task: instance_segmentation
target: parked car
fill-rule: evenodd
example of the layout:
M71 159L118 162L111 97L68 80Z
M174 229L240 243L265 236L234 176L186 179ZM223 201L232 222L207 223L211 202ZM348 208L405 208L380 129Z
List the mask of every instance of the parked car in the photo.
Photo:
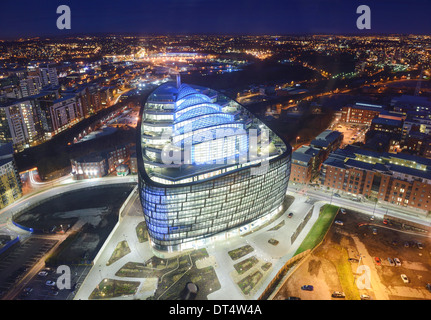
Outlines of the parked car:
M27 287L23 289L23 293L26 295L30 294L33 290L33 288L29 287Z
M372 221L376 218L373 216L371 216L370 219Z
M375 260L376 264L380 266L381 265L381 261L379 257L375 257Z
M56 285L55 281L48 280L48 282L47 280L45 284L48 286L52 286L51 287Z
M394 258L395 265L397 266L401 266L401 262L398 258Z
M315 288L311 285L304 285L300 288L303 290L308 291L313 291L314 289Z
M394 266L395 265L394 261L390 258L386 259L388 260L390 266Z
M334 223L337 225L343 226L344 225L343 221L339 220L335 220Z
M359 262L359 260L355 258L349 258L348 261L351 262L355 262L355 263Z
M404 283L409 283L410 282L408 278L405 274L401 274L401 277Z
M431 292L431 283L427 283L426 285L426 289Z
M293 213L291 211L288 215L288 218L292 218L293 217Z
M37 274L42 277L46 277L48 274L49 273L45 271L41 271Z
M392 244L393 246L397 246L398 245L398 241L394 240L393 239Z
M341 292L336 291L332 293L332 297L335 298L345 298L345 294L342 292Z
M408 248L409 246L409 242L405 242L404 245L404 247Z
M387 219L383 219L383 224L387 225L388 224L388 220Z
M53 296L57 296L59 292L58 288L57 290L51 290L49 294Z
M417 245L418 249L421 249L422 251L423 247L422 243L418 242Z
M346 214L347 212L345 209L341 208L340 210L342 214Z
M377 233L377 229L374 228L372 232L373 232L373 235L376 235Z
M285 300L301 300L301 298L292 296L290 297L289 297Z
M360 299L363 300L371 300L371 296L365 294L361 294L363 295L360 295Z
M337 197L341 197L341 195L337 193L334 193L334 196Z

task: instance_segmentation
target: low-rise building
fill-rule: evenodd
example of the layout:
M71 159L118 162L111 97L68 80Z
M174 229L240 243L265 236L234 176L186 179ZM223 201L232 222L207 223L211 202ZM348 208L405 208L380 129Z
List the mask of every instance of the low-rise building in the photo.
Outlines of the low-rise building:
M73 177L77 180L93 178L99 178L104 176L108 174L108 166L106 158L99 153L94 153L75 159L71 160L72 173Z
M321 161L321 149L314 148L310 146L302 146L296 150L292 153L290 181L295 183L299 183L306 184L311 182L318 177Z
M372 120L380 114L384 110L383 106L361 103L357 103L354 105L349 105L342 108L341 121L342 122L360 124L371 125Z
M389 133L398 134L402 133L403 127L403 121L399 120L390 119L381 117L377 117L373 119L372 118L370 130L373 131L387 132Z
M344 135L338 131L326 130L319 134L316 138L310 142L310 146L314 148L320 149L322 150L321 155L321 160L322 162L326 160L330 153L338 149L341 145L343 141Z
M431 160L421 157L401 153L397 154L385 153L379 153L362 149L355 146L349 146L343 149L340 149L331 154L327 160L322 164L320 179L321 185L330 189L344 192L353 195L360 195L401 206L407 206L428 211L431 210Z

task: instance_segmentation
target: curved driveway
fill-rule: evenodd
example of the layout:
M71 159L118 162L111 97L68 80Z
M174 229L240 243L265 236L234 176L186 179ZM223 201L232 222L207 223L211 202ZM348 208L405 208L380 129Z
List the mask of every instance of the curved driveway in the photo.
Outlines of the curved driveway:
M75 181L62 184L61 182L57 185L53 186L51 185L43 190L34 192L23 197L14 203L0 210L0 227L9 227L13 229L11 226L11 219L13 215L24 210L34 204L62 193L73 191L85 188L106 185L119 184L126 183L137 182L137 176L126 176L124 177L108 177Z

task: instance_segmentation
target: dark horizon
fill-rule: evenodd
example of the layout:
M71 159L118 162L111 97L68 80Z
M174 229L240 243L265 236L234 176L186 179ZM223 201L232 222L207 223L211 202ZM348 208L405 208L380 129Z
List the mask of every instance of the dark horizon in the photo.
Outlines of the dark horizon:
M0 41L7 42L11 42L23 40L30 40L34 39L45 40L62 39L84 37L94 37L99 38L112 36L123 37L160 37L164 36L171 37L201 36L218 37L216 36L225 37L231 36L234 37L248 37L246 36L257 37L269 36L272 37L294 37L329 36L337 37L341 36L352 37L362 37L395 36L405 37L410 36L429 36L425 33L293 33L289 34L287 33L283 34L279 33L268 34L268 33L263 34L253 33L197 33L153 33L149 34L129 32L118 33L112 32L98 32L94 33L74 33L59 35L58 34L52 35L46 35L22 37L6 38L0 38Z
M399 0L369 0L362 2L355 0L312 0L308 1L292 0L288 1L274 0L263 1L251 0L246 1L242 0L233 1L221 0L186 0L146 1L132 0L117 5L118 1L96 0L89 2L66 0L48 0L37 2L23 0L18 7L15 3L9 2L1 5L0 16L0 39L9 40L24 38L68 37L76 35L116 34L157 35L275 35L283 36L296 35L382 35L405 34L424 35L431 34L431 20L428 13L431 12L431 2L424 0L412 0L408 2ZM72 30L60 30L56 28L56 21L59 16L56 12L57 7L64 4L70 6L72 18ZM356 21L359 16L356 12L357 7L362 4L368 5L371 10L371 30L360 30L356 28Z

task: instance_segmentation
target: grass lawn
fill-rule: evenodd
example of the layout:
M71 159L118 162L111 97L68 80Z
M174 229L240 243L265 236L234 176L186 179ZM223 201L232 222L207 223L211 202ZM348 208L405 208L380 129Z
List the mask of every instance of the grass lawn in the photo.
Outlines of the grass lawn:
M312 249L318 244L322 241L327 231L332 224L333 220L337 213L339 208L338 206L326 204L326 205L322 206L320 214L317 220L314 224L295 254L295 255L307 250Z
M111 256L109 260L106 264L108 266L113 263L120 259L131 252L131 251L126 240L125 242L125 240L118 243L117 246Z
M340 251L341 254L339 259L335 263L340 283L346 296L346 300L360 300L360 295L358 289L356 285L350 262L347 261L349 257L346 249L338 246L335 248Z

